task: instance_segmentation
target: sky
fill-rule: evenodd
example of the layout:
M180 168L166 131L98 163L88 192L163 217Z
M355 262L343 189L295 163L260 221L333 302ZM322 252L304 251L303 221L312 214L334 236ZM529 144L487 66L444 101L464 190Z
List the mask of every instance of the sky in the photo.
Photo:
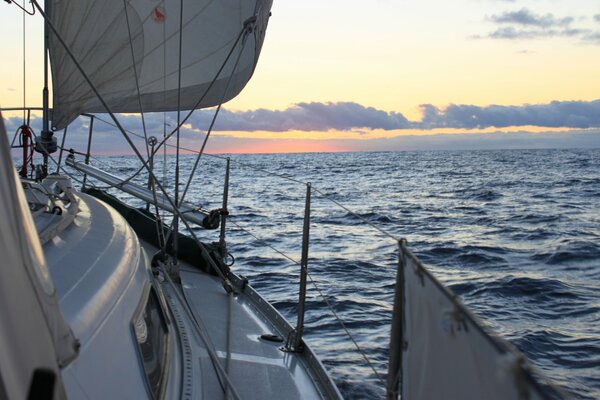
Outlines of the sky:
M267 35L255 74L242 93L224 106L208 144L208 151L225 153L254 152L351 151L504 148L600 147L600 3L596 0L318 0L275 0ZM3 2L0 6L0 26L4 59L0 66L0 107L20 106L23 102L23 23L22 12L14 5ZM26 17L27 66L27 97L29 105L41 105L41 16ZM130 151L112 127L98 123L94 144L97 153L125 154ZM184 130L184 145L199 149L213 110L196 111ZM82 148L88 121L81 117L70 129L68 140L73 147ZM149 133L162 136L163 114L148 115ZM140 132L139 116L119 116L131 130ZM18 116L8 113L7 129L12 131L22 122Z

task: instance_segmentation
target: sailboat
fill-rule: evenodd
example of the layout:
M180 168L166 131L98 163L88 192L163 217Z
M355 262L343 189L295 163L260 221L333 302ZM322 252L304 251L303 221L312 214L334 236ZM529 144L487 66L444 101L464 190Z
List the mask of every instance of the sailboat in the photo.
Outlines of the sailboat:
M2 262L0 343L6 351L0 352L0 398L143 398L342 399L339 389L303 335L309 246L311 185L307 183L296 325L291 324L231 267L226 242L228 171L225 177L222 208L210 211L185 201L185 189L181 194L178 164L174 171L176 187L169 192L153 169L153 159L170 138L176 139L177 163L179 158L179 130L196 108L217 107L237 95L252 76L264 41L272 0L77 0L48 0L43 8L34 0L32 5L45 21L46 47L52 68L53 108L49 107L48 83L44 89L43 126L39 136L25 123L17 133L23 156L18 174L11 162L10 145L2 124L0 182L5 215L0 221ZM397 239L398 263L390 342L390 359L385 396L390 399L562 398L561 392L541 377L522 355L507 342L490 334L476 317L417 260L404 239ZM117 134L126 140L150 179L145 187L102 170L89 163L95 113L109 114ZM177 125L160 140L144 135L145 151L137 147L119 120L120 113L177 112ZM86 153L66 152L53 135L82 115L90 118L88 146ZM121 191L147 204L138 209L107 193L106 187ZM219 233L216 241L199 240L199 228ZM79 189L67 168L85 174ZM37 150L43 161L31 168L31 149ZM58 173L50 173L50 163L56 163Z

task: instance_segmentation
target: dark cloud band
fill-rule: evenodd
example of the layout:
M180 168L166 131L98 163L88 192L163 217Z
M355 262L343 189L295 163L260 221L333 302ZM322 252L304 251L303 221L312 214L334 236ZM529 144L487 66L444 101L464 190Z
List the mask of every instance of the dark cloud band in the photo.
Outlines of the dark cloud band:
M519 106L507 106L497 105L481 106L461 104L452 104L443 108L428 104L421 105L422 119L412 122L399 112L389 112L351 102L300 103L283 110L274 110L260 109L248 111L234 111L222 110L214 127L214 131L243 131L247 132L262 131L276 132L297 131L315 131L384 130L429 129L444 128L469 129L500 128L519 126L534 126L552 128L568 128L577 129L600 128L600 100L592 101L555 101L545 104L530 104ZM176 126L175 115L147 114L144 119L148 131L155 135L162 135L163 130L169 132ZM199 110L194 113L185 129L205 130L210 124L214 110ZM141 118L137 115L120 115L119 120L126 129L141 132ZM70 132L87 132L86 119L79 118L69 128ZM99 123L94 126L97 133L107 133L114 132L115 128L109 125ZM7 120L7 126L17 128L21 122L19 117Z

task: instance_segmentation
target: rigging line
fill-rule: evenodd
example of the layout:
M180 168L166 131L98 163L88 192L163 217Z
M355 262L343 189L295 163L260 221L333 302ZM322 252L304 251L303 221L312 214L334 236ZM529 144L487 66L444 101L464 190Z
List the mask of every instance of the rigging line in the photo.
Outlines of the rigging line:
M56 168L60 168L65 175L76 182L83 185L83 180L77 178L67 171L64 166L60 166L53 156L49 155L49 159L58 167ZM45 150L45 147L42 143L42 145L44 148Z
M164 226L158 205L158 198L155 184L154 179L150 179L151 184L151 188L154 202L155 210L155 216L156 222L157 234L159 245L163 254L166 254L167 248L167 240L165 237Z
M286 254L274 247L268 244L266 240L261 238L254 234L249 230L243 227L234 221L229 217L228 222L232 224L242 231L249 235L264 245L288 260L297 265L300 265L300 262L292 258Z
M198 152L198 156L196 159L192 170L187 181L184 191L180 200L180 205L184 200L190 185L193 178L201 156L210 134L210 128L206 135L200 152ZM170 228L167 234L167 240L169 240L174 228L176 222L174 217L171 224L170 223ZM217 112L213 119L213 123L211 123L211 129L213 124L216 117ZM218 110L222 106L220 104Z
M203 154L209 137L212 131L217 118L222 106L224 100L227 95L233 76L238 67L241 56L247 42L248 41L243 41L241 48L231 73L229 77L218 106L214 114L200 150L197 157L193 168L189 176L186 186L182 195L182 202L186 195L199 163L200 159Z
M340 324L345 332L364 359L379 381L383 386L385 383L376 370L370 360L366 354L361 348L350 332L341 318L337 313L327 298L316 283L311 274L307 272L307 274L311 282L334 316L335 318Z
M200 151L196 151L198 155L196 158L194 165L190 173L180 200L180 204L183 202L196 172L200 160L215 123L225 98L234 74L239 64L244 47L245 47L246 41L242 41L242 45L231 74L229 77L218 106L214 114L207 132L204 138ZM167 240L169 239L174 229L176 221L175 217L170 225L170 229L167 235ZM179 151L180 147L178 142L177 150ZM178 181L176 176L176 178L178 187Z
M137 74L137 69L135 55L131 33L131 29L127 7L127 0L123 0L124 7L127 26L134 73L139 107L142 121L144 140L147 157L150 158L150 151L148 141L147 131L144 112L142 104L138 73ZM156 225L158 241L162 252L166 254L166 244L161 216L159 211L158 202L154 181L150 179L153 198L156 218Z
M138 101L141 117L146 149L147 157L150 157L150 152L148 142L147 132L145 120L144 112L141 99L141 93L139 83L139 79L137 71L137 67L131 33L131 29L127 7L127 0L123 0L123 3L129 39L130 49L133 65L133 69L135 81L137 92Z
M26 122L26 109L25 111L26 105L26 17L27 11L24 9L26 0L23 0L23 8L22 6L23 12L22 18L23 30L23 109L23 126Z
M311 282L333 315L347 335L353 343L357 350L365 360L370 368L374 373L380 383L384 384L382 379L370 361L370 360L366 354L362 349L349 330L346 326L341 317L337 313L327 298L316 283L311 274L307 272L307 274ZM267 243L265 239L260 238L247 229L234 222L233 220L229 219L230 224L231 223L244 232L248 234L274 251L298 266L301 266L300 262L294 259Z
M180 205L179 194L180 168L180 135L181 103L181 90L182 68L182 53L183 31L183 0L180 0L179 27L179 35L178 70L177 103L177 117L176 140L176 152L175 175L174 201L177 208ZM178 262L177 258L179 245L179 224L178 215L174 215L171 226L175 234L173 238L172 245L174 260L174 265L176 266Z
M377 226L368 220L364 217L351 210L339 202L330 197L319 190L313 187L313 190L319 194L324 198L333 203L339 207L343 209L366 224L383 234L385 236L392 239L397 242L400 239L389 233L383 229Z
M169 274L165 271L163 266L161 266L161 272L166 279L175 295L192 321L192 324L198 334L206 347L205 349L207 352L214 368L222 390L227 394L228 388L236 399L240 399L240 397L232 383L228 373L224 370L220 362L213 343L203 324L198 320L184 294L180 293L179 289L172 280Z
M31 12L26 9L25 6L25 0L23 2L23 6L22 6L15 1L11 0L4 0L8 2L7 3L11 4L11 3L15 5L19 8L25 13L31 16L35 15L35 8L36 7L32 6L32 10Z
M156 145L155 152L159 150L162 145L185 123L208 94L214 85L223 70L227 64L237 45L246 32L248 27L247 22L245 22L234 43L223 63L220 67L215 76L199 99L191 109L181 123L173 130L159 143Z
M180 150L180 131L181 123L180 125L181 113L181 94L182 66L182 55L183 33L183 0L180 0L179 31L178 74L177 99L177 117L176 140L176 154L175 187L175 202L176 206L179 206L179 172L180 164L179 166Z
M31 0L44 19L47 25L52 31L65 50L92 90L115 124L135 154L142 163L148 172L156 182L157 185L175 212L179 216L194 240L198 245L203 255L207 257L209 264L221 279L226 291L232 290L232 286L230 281L223 273L210 256L204 244L200 241L188 222L170 197L161 183L159 183L154 173L139 151L114 114L89 77L85 72L83 68L58 32L55 26L42 9L36 0Z
M166 104L166 88L167 70L166 66L167 62L166 49L166 24L162 24L163 38L163 100ZM163 182L167 182L167 171L166 173L167 158L166 145L163 149ZM166 119L166 110L163 114L163 140L166 136L166 128L167 124ZM160 2L164 7L164 0Z
M253 165L232 159L231 158L231 162L249 169L262 172L268 175L274 176L286 180L303 185L307 183L284 175L280 174L258 167L253 166ZM116 128L117 126L94 113L95 118L104 123L108 125L112 126ZM225 160L228 158L226 157L215 154L211 154L205 153L204 156ZM180 146L181 149L198 155L198 150L183 146ZM143 139L143 137L137 133L130 130L126 130L126 132ZM166 142L163 147L170 147L175 148L175 145L170 144Z

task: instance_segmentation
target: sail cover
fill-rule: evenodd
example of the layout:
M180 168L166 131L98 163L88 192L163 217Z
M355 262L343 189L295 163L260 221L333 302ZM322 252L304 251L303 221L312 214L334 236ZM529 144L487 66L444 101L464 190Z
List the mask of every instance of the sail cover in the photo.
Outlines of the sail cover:
M400 391L402 399L536 399L563 398L562 393L539 376L521 353L507 342L487 333L478 319L428 272L405 246L401 246L401 262L403 266L404 290L404 304L402 338L394 338L402 341L404 350L401 357Z
M112 111L130 113L168 111L186 109L210 107L229 100L241 91L253 73L262 45L273 0L49 0L46 4L48 14L57 34L50 30L49 52L53 79L53 108L52 129L62 129L82 112L107 112L57 36L61 38ZM180 53L180 26L182 33ZM242 38L235 43L243 30ZM183 6L183 18L179 17ZM233 48L230 58L225 62Z

